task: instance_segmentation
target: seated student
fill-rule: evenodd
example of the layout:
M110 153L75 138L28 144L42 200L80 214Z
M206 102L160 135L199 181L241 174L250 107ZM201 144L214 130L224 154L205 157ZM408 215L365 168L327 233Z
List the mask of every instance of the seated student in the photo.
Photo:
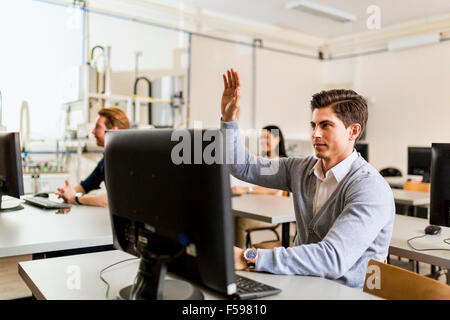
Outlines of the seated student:
M104 163L104 157L98 163L96 167L90 175L84 180L72 187L66 179L65 183L65 187L59 188L57 193L58 197L64 199L64 202L72 204L86 205L106 207L108 206L107 194L91 195L87 194L92 190L99 189L101 182L105 180ZM105 143L105 134L107 130L130 129L130 124L125 112L117 108L103 108L98 113L99 116L96 122L95 127L92 132L96 139L96 144L99 146L104 147Z
M250 154L245 148L238 134L237 116L240 112L240 81L238 73L231 69L223 76L224 88L221 104L222 121L221 126L224 133L226 153L237 155L237 159L245 159L244 163L234 163L230 165L231 173L239 179L271 188L292 192L297 224L297 235L294 242L294 247L269 249L250 249L257 257L248 261L244 256L244 249L234 247L235 269L243 270L253 263L256 271L263 271L278 274L293 274L324 277L351 287L363 289L368 260L373 259L383 262L387 256L394 224L395 208L392 191L382 176L355 151L354 145L366 125L368 116L367 104L364 98L351 90L337 90L323 91L314 95L311 102L312 118L311 122L312 132L311 137L316 156L268 159Z
M278 126L270 125L264 127L260 140L261 142L262 156L272 159L276 159L280 157L287 157L284 139L281 129ZM235 245L239 247L246 247L246 241L247 229L266 227L271 227L275 225L251 219L240 217L235 217L234 227L235 225ZM288 194L285 191L258 186L247 183L244 187L241 183L235 181L238 179L232 179L232 184L236 184L231 188L233 194L261 194L282 196Z

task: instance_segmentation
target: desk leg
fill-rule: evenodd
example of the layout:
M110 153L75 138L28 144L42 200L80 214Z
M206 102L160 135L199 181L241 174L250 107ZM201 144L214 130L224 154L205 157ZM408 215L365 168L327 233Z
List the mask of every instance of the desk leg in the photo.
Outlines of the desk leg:
M290 243L290 234L289 236L290 230L290 223L288 222L282 224L282 234L281 243L283 247L289 247Z

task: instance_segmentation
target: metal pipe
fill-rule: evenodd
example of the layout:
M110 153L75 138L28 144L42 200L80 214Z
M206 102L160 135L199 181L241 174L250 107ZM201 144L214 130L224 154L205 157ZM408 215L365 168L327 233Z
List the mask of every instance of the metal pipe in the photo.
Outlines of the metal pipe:
M152 97L152 86L151 82L148 78L144 77L140 77L136 79L134 85L134 90L133 92L135 97L137 93L137 86L139 81L142 80L146 81L148 84L148 96L151 97ZM151 125L152 125L152 104L150 101L148 104L148 124ZM135 104L135 108L140 106L136 106L136 101Z

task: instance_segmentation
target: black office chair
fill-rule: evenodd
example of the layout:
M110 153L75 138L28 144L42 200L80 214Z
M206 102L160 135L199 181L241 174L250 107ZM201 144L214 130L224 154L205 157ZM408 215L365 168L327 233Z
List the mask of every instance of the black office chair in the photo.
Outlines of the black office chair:
M399 169L391 167L387 167L380 170L380 172L381 176L386 177L394 177L398 176L401 177L402 175L401 171Z
M282 243L279 235L276 229L281 225L279 224L275 224L277 225L267 226L269 227L250 228L245 230L246 232L246 247L249 248L253 247L253 245L251 239L251 234L252 232L261 231L272 231L275 235L276 239L275 240L271 240L265 241L263 242L273 242L273 241Z

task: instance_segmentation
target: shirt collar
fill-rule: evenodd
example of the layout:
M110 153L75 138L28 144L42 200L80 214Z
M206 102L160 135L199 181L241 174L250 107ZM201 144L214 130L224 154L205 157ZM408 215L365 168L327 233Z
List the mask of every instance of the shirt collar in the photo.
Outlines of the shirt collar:
M310 174L314 172L315 176L322 181L329 179L333 176L338 183L345 177L350 170L352 164L357 157L358 156L355 150L350 155L335 166L329 170L325 176L324 175L322 170L321 159L319 159L310 171Z

